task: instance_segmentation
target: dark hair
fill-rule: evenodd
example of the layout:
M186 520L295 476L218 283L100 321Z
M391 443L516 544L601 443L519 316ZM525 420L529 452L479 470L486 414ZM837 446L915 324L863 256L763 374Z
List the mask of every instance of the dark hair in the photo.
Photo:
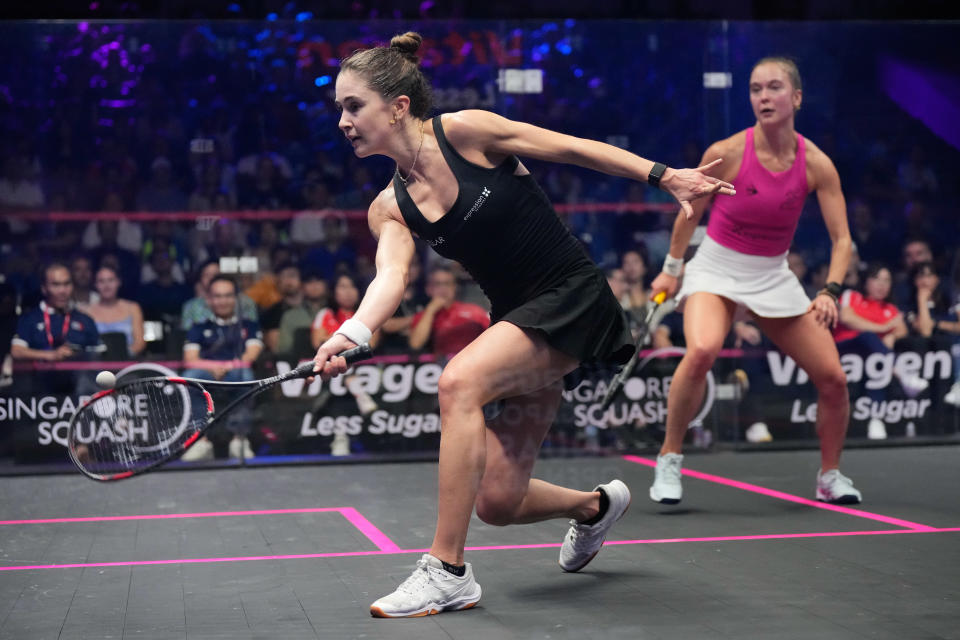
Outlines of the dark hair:
M943 280L939 275L933 262L929 261L925 261L917 264L912 267L909 273L909 286L911 293L910 297L911 303L916 304L917 295L916 278L924 272L929 272L938 277L939 281L938 285L934 290L931 297L931 301L933 304L933 310L941 313L946 312L949 307L943 284Z
M71 282L72 284L72 273L70 269L67 265L62 262L58 260L53 261L49 262L44 265L42 271L43 276L42 281L45 286L47 280L48 272L54 269L61 268L67 271L70 276Z
M786 72L794 89L802 90L802 81L798 67L794 60L785 56L768 56L762 58L755 63L751 69L751 74L755 69L761 65L769 63L774 63L780 65Z
M191 281L195 283L200 282L201 277L206 268L212 265L216 265L219 269L219 259L209 259L197 265L192 275Z
M274 273L278 275L285 270L290 269L295 269L300 274L301 270L300 266L296 262L290 261L286 261L278 264L274 269Z
M319 280L326 281L323 274L317 269L312 267L310 268L302 269L301 280L304 282Z
M448 264L438 263L430 267L427 273L427 279L429 280L435 273L442 272L447 273L451 275L456 279L456 273L452 266Z
M892 271L885 263L879 262L870 262L861 274L861 292L866 298L866 283L867 279L877 277L881 270L887 270L891 275L891 286L886 297L883 300L883 302L890 302L892 297L893 288L892 284Z
M226 282L230 283L233 288L234 293L237 294L239 293L239 289L235 280L228 276L223 274L219 274L213 278L212 278L208 286L208 292L216 282Z
M423 40L419 33L407 32L392 38L389 46L356 51L340 63L341 71L349 71L359 75L387 102L404 94L410 98L410 113L418 119L425 120L432 108L432 93L430 84L419 68L419 58L416 54Z
M347 278L358 291L357 307L364 296L364 290L361 286L359 281L353 274L345 270L337 272L328 284L329 292L329 297L328 306L331 311L336 312L342 309L336 299L336 286L341 278Z
M112 272L117 279L122 281L120 274L119 269L111 265L105 264L100 264L94 272L94 276L101 270L105 269Z

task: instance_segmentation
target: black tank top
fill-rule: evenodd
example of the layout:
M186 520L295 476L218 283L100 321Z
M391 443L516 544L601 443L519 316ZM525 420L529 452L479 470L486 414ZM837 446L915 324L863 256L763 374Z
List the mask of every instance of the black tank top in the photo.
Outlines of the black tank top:
M408 227L443 256L459 262L481 287L492 303L492 316L495 320L547 290L558 285L578 270L595 268L582 246L561 222L545 194L531 175L513 175L520 161L514 156L507 157L498 167L484 168L468 161L459 154L445 138L440 116L433 118L433 126L440 150L458 182L459 192L453 207L435 223L428 221L410 197L397 172L394 176L393 184L398 205Z

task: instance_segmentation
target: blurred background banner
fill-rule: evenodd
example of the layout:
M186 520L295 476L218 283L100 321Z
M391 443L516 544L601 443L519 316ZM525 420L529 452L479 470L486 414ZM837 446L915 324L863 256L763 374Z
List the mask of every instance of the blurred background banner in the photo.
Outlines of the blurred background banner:
M64 461L65 422L81 397L96 390L90 379L102 368L142 375L183 371L184 345L203 344L204 322L215 322L207 285L220 272L239 283L234 315L241 319L230 362L259 340L253 375L273 375L311 356L319 338L349 315L373 274L374 245L364 211L395 170L386 158L357 159L341 135L333 95L339 60L359 48L382 44L394 33L414 29L425 36L422 67L434 85L435 112L480 109L579 136L602 140L676 167L697 165L706 146L754 124L746 85L754 62L767 55L786 55L796 60L803 78L803 101L796 128L831 157L840 173L857 253L845 285L862 290L869 265L883 265L893 278L889 300L910 324L917 307L916 266L927 263L937 279L937 310L955 328L960 291L958 189L960 153L960 57L945 54L960 37L960 23L566 20L318 20L305 13L286 19L247 21L9 21L0 23L0 354L0 467L6 471ZM249 441L256 458L434 455L440 437L435 385L447 354L431 343L413 350L408 331L432 296L430 279L438 266L451 269L459 301L487 308L486 299L466 273L418 244L415 278L391 329L377 338L382 361L359 367L355 377L324 387L291 382L254 406ZM957 440L960 400L958 331L945 329L930 336L912 331L888 353L863 353L838 343L851 390L851 440ZM667 253L675 209L662 191L573 167L525 160L571 230L604 270L629 315ZM714 369L707 400L690 436L693 447L811 446L814 442L815 393L802 372L747 327L736 327ZM657 356L637 371L607 413L597 411L610 371L567 393L545 453L653 450L662 438L669 380L683 346L682 317L672 313L658 330ZM100 341L56 362L13 360L8 353L20 321L39 308L50 261L62 262L69 272L76 309L89 314L99 329ZM792 248L791 266L811 293L822 287L831 244L814 198L808 198ZM129 315L105 316L97 302L117 298ZM229 434L214 441L210 460L229 458Z

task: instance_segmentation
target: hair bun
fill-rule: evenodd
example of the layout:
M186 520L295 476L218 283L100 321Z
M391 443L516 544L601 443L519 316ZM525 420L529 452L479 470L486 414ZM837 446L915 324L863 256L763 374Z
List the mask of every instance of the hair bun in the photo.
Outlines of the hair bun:
M419 58L416 54L423 40L422 36L415 32L409 31L403 34L394 36L391 40L390 47L397 50L407 59L416 64L419 62Z

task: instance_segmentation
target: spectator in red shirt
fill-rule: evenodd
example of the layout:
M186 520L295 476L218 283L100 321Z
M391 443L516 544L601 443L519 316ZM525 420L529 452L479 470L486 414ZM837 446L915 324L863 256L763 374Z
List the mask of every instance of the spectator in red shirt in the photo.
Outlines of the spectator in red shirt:
M434 266L429 273L426 291L431 300L424 310L416 314L412 320L409 339L409 346L416 351L422 349L429 343L431 351L437 355L451 355L460 351L491 325L488 313L478 305L458 301L456 277L452 269L445 266Z
M891 353L895 341L907 335L908 331L902 312L890 301L892 286L892 275L887 266L873 262L867 269L862 279L864 291L846 290L840 298L839 321L833 333L840 353L858 353L865 357L873 353ZM895 374L906 394L912 398L927 388L928 382L914 374L908 374L894 370ZM869 439L883 439L887 437L886 426L880 418L874 417L869 421L867 434ZM876 401L883 400L883 391L879 390L868 390L868 395Z
M353 317L360 300L360 291L352 275L344 273L335 278L330 306L319 311L316 316L311 327L311 337L314 348L328 340L346 320ZM356 378L350 374L345 380L347 388L356 401L357 407L361 414L366 415L375 411L378 407L372 397L357 384ZM331 443L331 455L336 456L350 455L350 439L346 433L336 432ZM379 337L379 330L370 341L371 347L375 347ZM314 406L314 414L319 410L321 406Z

